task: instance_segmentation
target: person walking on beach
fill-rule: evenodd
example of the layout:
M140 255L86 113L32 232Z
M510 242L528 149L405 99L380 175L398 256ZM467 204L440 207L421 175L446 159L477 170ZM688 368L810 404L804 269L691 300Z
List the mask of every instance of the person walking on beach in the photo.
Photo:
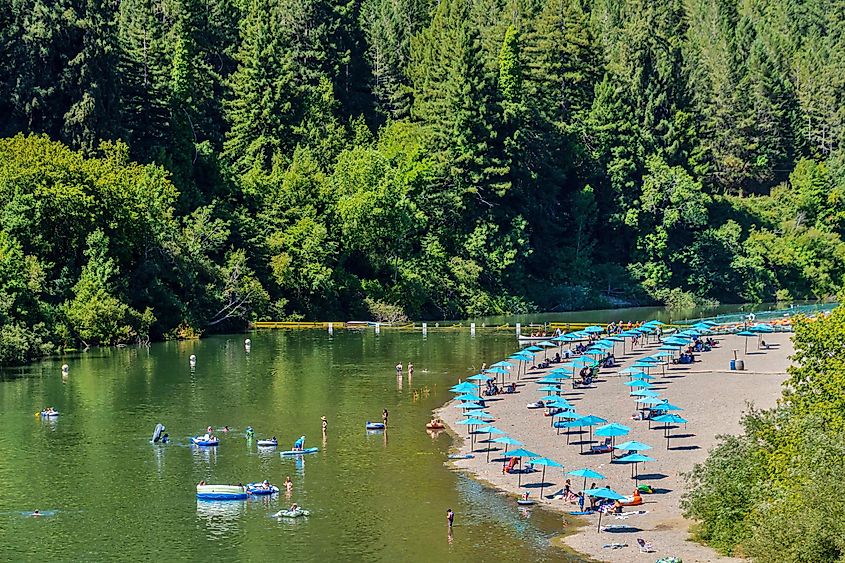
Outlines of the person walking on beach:
M387 408L383 409L383 422L385 427L387 427L389 414Z
M446 513L448 526L450 528L452 528L454 520L454 513L451 508L449 508Z
M402 376L403 366L401 362L398 362L396 366L396 374L399 378L400 377Z

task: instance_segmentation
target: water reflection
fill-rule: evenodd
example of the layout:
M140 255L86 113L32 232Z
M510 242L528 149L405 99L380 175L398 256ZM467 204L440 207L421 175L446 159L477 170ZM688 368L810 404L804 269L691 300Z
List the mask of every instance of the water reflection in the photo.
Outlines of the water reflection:
M204 521L209 538L218 538L227 534L236 529L236 525L241 516L246 512L247 505L247 501L219 501L197 500L197 519Z

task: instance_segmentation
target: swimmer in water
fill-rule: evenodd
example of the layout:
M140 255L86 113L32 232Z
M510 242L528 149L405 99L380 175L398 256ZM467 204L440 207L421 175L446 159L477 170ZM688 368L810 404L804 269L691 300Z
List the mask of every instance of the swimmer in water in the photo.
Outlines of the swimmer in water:
M290 492L292 490L293 486L290 476L287 476L285 479L284 484L286 491Z

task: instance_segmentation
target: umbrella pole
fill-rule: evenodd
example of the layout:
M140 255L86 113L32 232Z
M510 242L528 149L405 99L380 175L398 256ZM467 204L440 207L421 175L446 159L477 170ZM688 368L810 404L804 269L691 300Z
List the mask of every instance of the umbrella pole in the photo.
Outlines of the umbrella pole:
M586 491L586 486L587 478L588 477L584 476L584 481L582 491Z
M490 442L492 435L492 433L489 433L488 436L488 442L487 451L486 462L490 463L489 462L490 451L491 449Z
M546 466L544 465L543 467L541 480L541 484L540 499L544 498L543 497L543 493L545 480L545 470Z
M521 487L521 480L522 470L521 459L523 458L519 458L519 464L520 468L518 476L518 488Z
M602 517L602 513L600 509L599 512L599 516L597 528L597 532L600 533L600 526Z

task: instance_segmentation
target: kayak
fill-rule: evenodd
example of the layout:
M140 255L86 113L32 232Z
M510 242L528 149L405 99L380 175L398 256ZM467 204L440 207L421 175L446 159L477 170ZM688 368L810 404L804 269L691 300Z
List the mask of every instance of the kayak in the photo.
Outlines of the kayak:
M237 485L197 485L197 490L196 495L199 500L242 500L248 498L247 488Z
M293 450L279 452L281 456L294 456L299 455L316 453L320 449L316 447L311 447L313 448L309 448L301 450Z
M385 429L385 424L383 423L367 422L365 426L367 430L381 430Z
M289 510L284 510L280 511L272 516L278 518L283 517L290 518L294 518L302 516L309 516L310 512L302 509L298 509L293 511Z
M474 456L470 454L449 454L448 459L458 460L461 459L470 459L474 458Z
M277 440L258 440L257 442L257 446L260 447L276 447L278 444Z
M55 411L51 412L43 411L39 414L43 417L57 417L59 416L59 412Z
M248 494L257 495L269 495L274 494L279 492L279 488L273 485L271 485L267 488L264 487L262 483L250 483L246 485L246 490Z
M219 440L204 440L199 437L191 437L191 441L193 445L206 447L217 446L219 445Z

